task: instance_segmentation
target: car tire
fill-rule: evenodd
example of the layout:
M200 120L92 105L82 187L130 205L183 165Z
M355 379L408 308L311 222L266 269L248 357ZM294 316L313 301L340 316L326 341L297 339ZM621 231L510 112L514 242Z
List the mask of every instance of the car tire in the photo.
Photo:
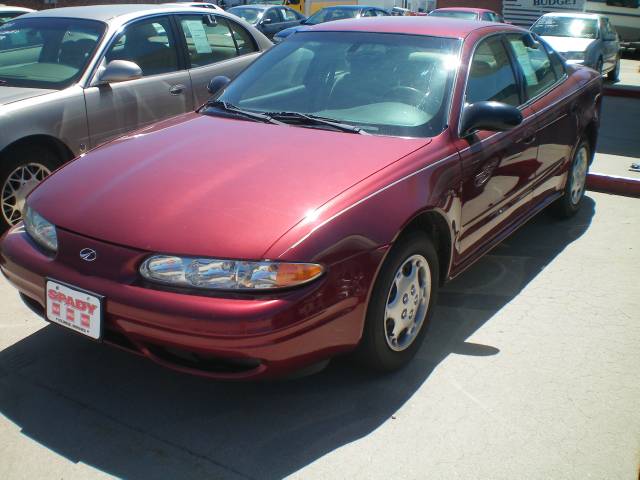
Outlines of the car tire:
M581 141L575 151L568 171L566 183L563 196L554 203L553 208L553 213L560 218L569 218L575 214L581 206L586 188L586 180L591 157L589 145L586 141Z
M0 234L20 221L22 217L22 210L25 198L35 186L60 165L60 159L55 153L45 147L38 145L31 145L12 149L0 156L0 211Z
M620 66L620 57L617 57L616 62L614 69L610 71L607 75L607 80L611 81L612 82L616 82L619 80Z
M423 341L427 331L436 301L439 282L439 263L435 248L429 237L421 233L411 233L398 241L387 256L375 282L369 303L362 337L357 353L360 363L373 370L384 372L394 371L406 365L415 355Z

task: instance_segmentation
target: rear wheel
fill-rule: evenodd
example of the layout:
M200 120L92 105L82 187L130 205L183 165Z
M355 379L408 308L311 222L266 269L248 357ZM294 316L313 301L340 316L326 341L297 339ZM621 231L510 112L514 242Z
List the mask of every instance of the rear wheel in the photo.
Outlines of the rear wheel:
M358 352L360 360L368 367L381 371L392 371L400 368L409 362L416 353L424 339L436 299L439 276L438 257L430 239L424 234L414 233L400 240L393 248L386 260L378 276L369 303L362 340Z
M576 150L570 166L563 196L554 204L554 213L561 218L568 218L574 215L579 209L583 199L586 186L586 180L589 166L590 156L590 151L587 142L582 141Z
M614 82L618 81L619 77L620 69L620 57L617 57L616 62L614 69L609 72L607 76L607 79L612 82Z
M27 195L59 165L59 159L54 153L43 147L33 146L16 148L3 156L0 165L0 198L1 202L0 233L19 222L22 218L22 212Z

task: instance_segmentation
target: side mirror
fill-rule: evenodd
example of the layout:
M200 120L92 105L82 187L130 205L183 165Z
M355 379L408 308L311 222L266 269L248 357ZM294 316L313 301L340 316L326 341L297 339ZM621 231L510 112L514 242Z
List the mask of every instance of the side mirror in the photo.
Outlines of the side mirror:
M212 78L209 83L207 87L208 92L212 95L216 94L222 90L230 83L230 79L225 76L217 76Z
M538 49L540 45L540 43L530 34L524 34L522 38L523 44L527 47L533 49Z
M142 77L142 70L136 63L124 60L114 60L109 62L105 68L99 76L99 81L101 84L116 83L130 80L134 80Z
M523 120L522 112L517 108L500 102L490 101L483 101L464 106L463 112L461 120L461 137L467 137L477 130L500 131L507 131L521 124Z

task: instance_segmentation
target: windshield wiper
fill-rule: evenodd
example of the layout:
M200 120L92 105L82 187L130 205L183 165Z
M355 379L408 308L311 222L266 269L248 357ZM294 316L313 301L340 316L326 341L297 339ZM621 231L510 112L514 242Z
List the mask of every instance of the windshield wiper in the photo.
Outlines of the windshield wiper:
M218 100L213 100L206 103L205 106L212 106L223 110L232 113L244 116L244 117L263 122L268 123L283 125L284 123L273 118L271 115L242 109L234 105L224 101Z
M311 125L327 126L340 131L359 134L368 135L362 128L336 121L332 119L310 114L305 114L297 112L267 112L270 117L279 119L285 122L288 120L295 120L300 124Z

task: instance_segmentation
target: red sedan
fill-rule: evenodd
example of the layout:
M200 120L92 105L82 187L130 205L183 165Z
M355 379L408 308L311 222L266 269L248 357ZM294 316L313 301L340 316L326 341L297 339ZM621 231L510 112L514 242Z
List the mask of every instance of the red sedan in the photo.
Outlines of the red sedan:
M24 223L13 228L2 238L0 268L30 306L51 321L86 336L136 352L168 367L217 378L242 379L273 376L317 365L338 354L355 350L360 361L383 372L397 369L412 359L427 332L439 285L457 275L547 205L565 217L579 209L598 131L601 76L591 69L566 65L554 51L527 31L510 25L410 17L385 17L323 24L301 31L262 56L232 82L217 76L209 86L216 94L199 111L160 123L96 149L63 167L34 190L27 201Z

